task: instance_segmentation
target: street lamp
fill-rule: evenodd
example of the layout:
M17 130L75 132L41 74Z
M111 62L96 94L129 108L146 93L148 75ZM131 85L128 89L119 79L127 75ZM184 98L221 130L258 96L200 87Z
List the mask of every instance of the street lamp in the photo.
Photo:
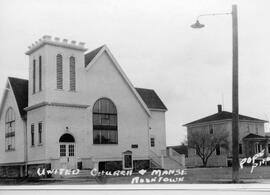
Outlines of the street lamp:
M232 46L233 50L232 61L232 111L233 118L232 116L232 180L235 184L239 182L239 149L238 151L239 145L239 112L238 91L238 31L237 10L237 5L232 5L232 12L230 13L224 13L206 14L200 15L198 16L195 24L191 25L192 28L202 28L206 25L201 24L199 21L199 17L204 16L209 16L224 15L231 14L232 16Z

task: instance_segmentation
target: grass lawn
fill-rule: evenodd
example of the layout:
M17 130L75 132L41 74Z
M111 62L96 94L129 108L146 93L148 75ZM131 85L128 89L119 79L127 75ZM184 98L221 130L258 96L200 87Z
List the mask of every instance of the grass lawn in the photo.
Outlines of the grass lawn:
M183 183L187 184L212 183L222 183L222 184L231 182L232 174L232 168L230 167L222 167L220 168L193 168L187 169L187 175L184 176L184 180L185 181L176 183L176 184ZM250 173L251 167L245 167L239 171L241 180L244 183L270 183L270 166L266 166L262 167L256 167L253 171L253 173ZM109 177L105 178L106 185L107 184L130 184L132 179L134 176L132 177ZM154 177L148 173L143 176L139 175L136 175L141 177L139 178L149 178ZM167 183L165 182L161 182L162 183ZM160 183L160 182L156 182L156 183Z
M230 167L223 167L221 168L195 168L189 169L187 170L187 174L185 177L185 183L221 183L225 181L230 181L232 177L232 168ZM251 174L251 167L243 167L245 168L239 170L240 178L244 183L254 182L263 183L261 182L266 182L270 181L270 166L261 166L263 167L258 167L254 168L253 172ZM261 180L266 180L264 181Z

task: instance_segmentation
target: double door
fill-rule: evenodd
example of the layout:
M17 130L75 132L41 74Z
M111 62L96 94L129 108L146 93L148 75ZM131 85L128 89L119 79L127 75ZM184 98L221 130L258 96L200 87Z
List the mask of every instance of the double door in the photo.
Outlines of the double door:
M75 143L60 143L60 159L61 167L65 169L76 169L77 167L76 156Z

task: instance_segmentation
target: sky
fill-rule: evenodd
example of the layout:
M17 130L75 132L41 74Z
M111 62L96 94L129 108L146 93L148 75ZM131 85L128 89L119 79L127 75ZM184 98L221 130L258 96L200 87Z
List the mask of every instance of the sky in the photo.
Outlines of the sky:
M27 0L0 0L0 68L0 95L2 94L6 83L7 77L11 76L28 79L28 58L25 54L27 47L36 41L44 35L49 35L85 42L88 49L92 50L104 44L107 45L134 86L154 89L168 108L166 115L166 135L167 145L177 145L184 141L186 134L186 128L182 125L217 112L217 104L223 104L223 110L232 111L232 20L230 15L202 17L199 21L207 26L202 29L193 29L189 26L194 23L198 15L202 14L231 12L231 4L237 4L238 8L239 48L239 113L266 120L270 120L270 38L269 11L270 1L266 0L166 0ZM264 128L269 132L269 125Z

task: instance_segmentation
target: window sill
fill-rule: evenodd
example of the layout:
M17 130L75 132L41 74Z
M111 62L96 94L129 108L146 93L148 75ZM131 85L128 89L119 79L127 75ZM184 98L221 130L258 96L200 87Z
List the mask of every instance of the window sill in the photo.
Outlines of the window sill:
M75 90L69 90L69 92L77 93L79 91Z
M110 145L108 146L114 145L118 145L118 143L113 144L113 143L109 144L93 144L91 145L97 146L101 145L99 146L105 146Z
M5 150L5 152L11 152L15 151L15 149L11 149L9 150Z
M34 93L31 94L34 95L38 94L42 92L42 89L41 91L37 91Z
M43 146L43 144L41 143L36 146Z
M33 148L36 146L34 145L29 146L32 148Z
M64 91L64 89L57 89L57 88L54 90L59 91Z

